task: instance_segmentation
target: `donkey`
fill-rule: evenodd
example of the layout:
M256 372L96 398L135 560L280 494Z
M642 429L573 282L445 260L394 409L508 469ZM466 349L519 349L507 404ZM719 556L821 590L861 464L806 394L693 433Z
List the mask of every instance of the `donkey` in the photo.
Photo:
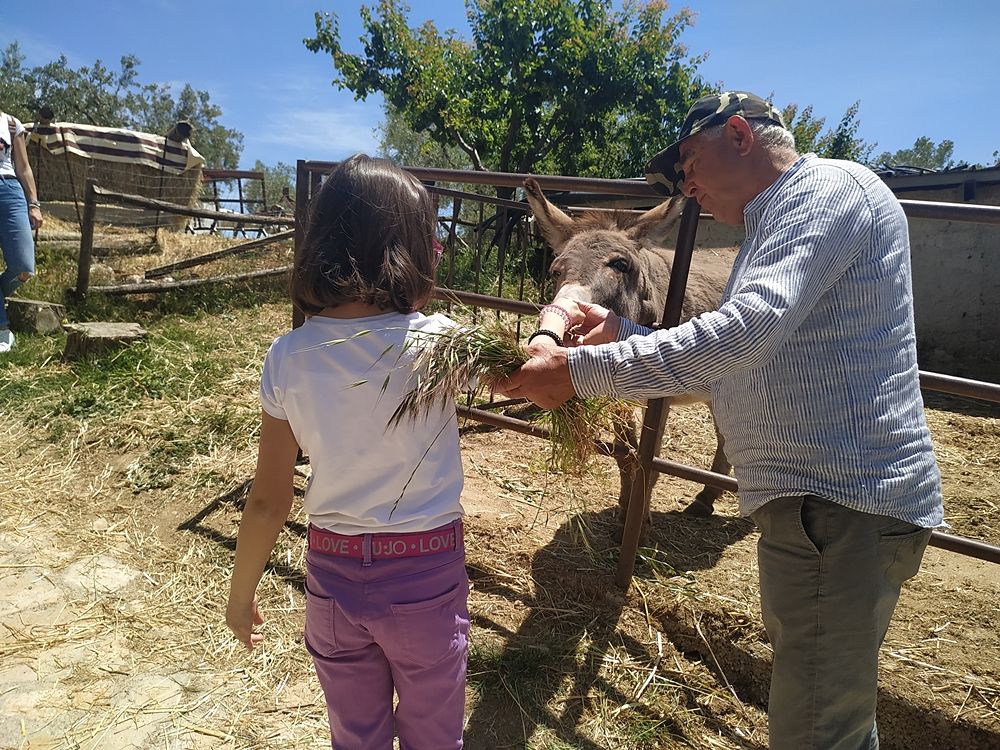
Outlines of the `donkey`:
M573 297L609 308L618 314L646 326L655 325L663 311L674 252L665 245L674 243L684 202L683 196L671 199L640 215L619 211L589 211L574 219L547 200L536 180L529 178L523 182L529 205L545 240L553 250L554 258L549 269L557 290L567 292ZM733 256L695 253L682 306L682 321L718 307L731 270ZM616 437L616 443L624 443L632 449L628 458L616 458L621 476L619 512L624 521L633 482L638 481L638 466L634 456L638 444L634 425ZM723 490L705 486L683 512L705 518L713 514L715 501ZM731 467L723 452L723 439L716 428L717 446L711 468L714 472L729 474ZM696 395L672 398L672 403L688 403L700 400ZM650 514L647 504L644 523L650 523Z

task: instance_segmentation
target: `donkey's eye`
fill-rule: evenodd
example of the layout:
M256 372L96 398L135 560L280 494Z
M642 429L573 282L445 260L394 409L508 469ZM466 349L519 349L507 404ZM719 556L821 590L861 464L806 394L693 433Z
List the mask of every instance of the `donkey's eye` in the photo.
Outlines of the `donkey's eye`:
M619 257L611 260L607 263L607 266L619 272L624 273L628 272L630 267L628 261L624 258Z

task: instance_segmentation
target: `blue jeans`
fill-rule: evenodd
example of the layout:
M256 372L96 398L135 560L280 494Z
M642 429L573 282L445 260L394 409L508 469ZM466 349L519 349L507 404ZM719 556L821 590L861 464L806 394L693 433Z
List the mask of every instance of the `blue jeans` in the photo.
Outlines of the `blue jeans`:
M13 176L0 176L0 248L6 268L0 276L0 329L10 326L6 311L6 298L24 282L35 270L34 246L25 196L20 182Z
M774 499L751 515L761 532L758 548L762 615L774 652L768 711L771 750L875 750L879 747L875 719L878 653L904 581L916 574L932 531L889 517L858 512L812 495Z

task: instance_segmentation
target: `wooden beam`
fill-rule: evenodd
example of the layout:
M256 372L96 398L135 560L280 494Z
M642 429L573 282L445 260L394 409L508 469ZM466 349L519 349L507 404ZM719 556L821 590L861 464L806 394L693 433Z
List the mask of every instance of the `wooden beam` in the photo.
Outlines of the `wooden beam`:
M145 271L144 278L151 279L166 275L172 271L202 265L224 257L242 254L284 240L292 238L295 230L287 230L273 235L248 241L226 248L150 269Z
M200 286L213 283L221 283L237 281L244 281L286 274L292 269L291 264L281 267L250 272L216 277L210 277L169 282L141 283L90 287L90 291L113 295L118 294L149 293L157 293Z
M228 221L241 224L247 223L290 226L294 224L294 217L281 217L253 214L243 214L232 212L225 212L189 207L136 195L119 193L95 186L95 195L104 202L152 209L186 216Z

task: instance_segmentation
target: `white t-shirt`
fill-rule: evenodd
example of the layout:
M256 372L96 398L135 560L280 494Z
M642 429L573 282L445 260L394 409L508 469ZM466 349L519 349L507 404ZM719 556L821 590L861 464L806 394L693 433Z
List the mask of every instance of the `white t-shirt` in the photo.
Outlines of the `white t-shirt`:
M312 524L342 534L427 531L462 517L460 498L464 480L454 404L450 398L443 409L433 408L427 417L388 428L389 419L411 386L413 349L403 349L420 332L435 332L455 324L443 315L401 314L393 312L370 317L345 319L312 316L301 327L275 339L264 361L260 393L263 410L273 417L287 421L303 453L309 455L312 473L303 504Z
M17 137L22 136L25 130L21 122L16 118L5 113L0 113L0 174L10 176L16 176L12 160L12 144L9 124L12 120L15 126L15 133Z

